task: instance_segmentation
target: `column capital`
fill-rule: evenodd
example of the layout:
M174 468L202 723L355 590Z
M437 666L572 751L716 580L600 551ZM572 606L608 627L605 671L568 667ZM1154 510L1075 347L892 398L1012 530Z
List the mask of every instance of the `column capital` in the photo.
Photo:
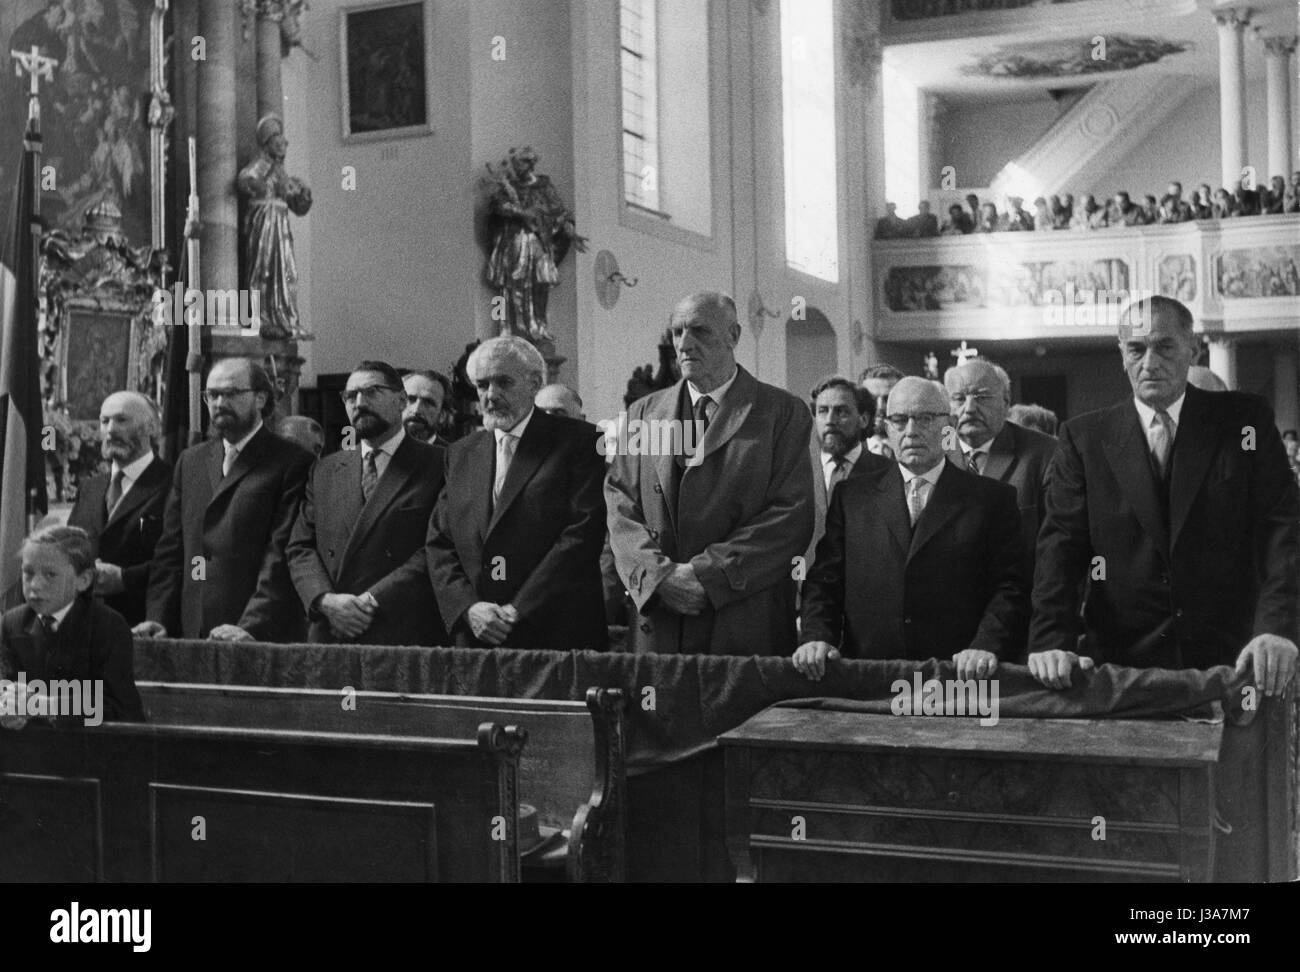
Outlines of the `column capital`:
M1273 57L1279 57L1285 59L1296 52L1298 40L1296 35L1290 36L1261 36L1260 41L1267 55Z
M1249 7L1238 8L1233 7L1211 11L1216 23L1221 28L1225 27L1240 30L1249 25L1253 12Z

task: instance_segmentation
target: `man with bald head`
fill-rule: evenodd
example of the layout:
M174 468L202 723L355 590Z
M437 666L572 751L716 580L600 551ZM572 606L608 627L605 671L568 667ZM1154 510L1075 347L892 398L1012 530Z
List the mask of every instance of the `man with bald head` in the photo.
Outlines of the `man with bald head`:
M263 366L249 358L228 358L212 364L204 390L213 437L180 453L164 511L162 531L150 568L145 620L133 628L136 634L149 637L211 638L225 640L302 641L306 633L305 616L292 587L284 554L314 456L296 444L273 433L265 423L275 410L274 387Z
M969 471L1012 486L1016 490L1022 534L1031 565L1043 511L1043 493L1046 487L1051 460L1057 446L1054 438L1007 420L1012 398L1009 378L1002 368L988 361L977 358L947 371L944 376L950 409L957 420L957 434L962 460Z
M1049 688L1069 688L1075 673L1106 661L1135 667L1198 668L1235 664L1239 673L1250 671L1262 694L1279 694L1294 673L1300 636L1300 499L1270 407L1259 397L1234 391L1206 392L1189 385L1188 372L1199 349L1190 310L1177 300L1157 295L1130 305L1121 320L1119 348L1133 397L1064 423L1046 497L1046 516L1038 543L1028 661L1032 673ZM1081 620L1079 608L1084 581L1088 586Z
M160 432L156 409L146 397L130 390L111 393L102 404L100 414L101 455L111 463L109 472L83 480L67 524L82 528L97 542L95 593L133 625L144 620L149 565L161 532L163 511L172 468L153 453L153 442Z
M562 383L552 383L539 390L535 399L536 407L552 415L561 415L571 418L585 420L582 400L574 390Z
M990 678L1001 660L1014 660L1022 650L1028 610L1028 578L1013 488L967 471L945 459L945 440L952 425L947 393L937 381L905 376L889 393L885 421L895 462L842 481L832 494L823 537L803 588L801 642L792 659L797 670L815 681L824 675L827 661L841 657L879 659L950 659L956 664L958 678Z
M427 568L444 625L458 646L555 650L602 650L608 643L599 562L605 534L605 507L601 489L605 468L597 429L589 423L543 411L533 403L545 380L546 364L536 346L512 335L483 341L466 360L467 375L477 388L484 428L450 445L446 455L446 483L429 522L426 546Z
M651 428L680 430L680 436L656 436L655 449L626 447L614 455L605 487L611 544L617 569L637 609L629 631L635 651L744 655L785 654L794 649L796 629L794 565L807 548L813 527L813 475L808 449L813 425L806 405L787 391L759 382L734 360L740 329L733 300L725 294L704 291L683 299L672 312L670 330L682 376L681 380L630 405L628 422L648 422Z

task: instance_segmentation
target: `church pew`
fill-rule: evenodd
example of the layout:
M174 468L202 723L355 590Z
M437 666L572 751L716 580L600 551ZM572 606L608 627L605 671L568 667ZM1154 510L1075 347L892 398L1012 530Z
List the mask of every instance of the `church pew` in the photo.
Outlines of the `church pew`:
M590 688L584 702L550 700L235 686L207 686L143 681L138 685L149 720L170 722L193 717L196 707L203 712L203 721L218 724L280 729L415 736L459 737L473 734L481 723L492 722L521 727L529 740L519 760L520 802L536 807L541 825L570 832L565 867L567 878L574 883L625 880L626 782L622 691Z
M488 722L469 736L458 738L208 724L200 696L190 695L190 708L155 724L108 723L92 729L57 729L34 723L21 730L0 732L0 880L66 882L518 882L517 769L526 733Z

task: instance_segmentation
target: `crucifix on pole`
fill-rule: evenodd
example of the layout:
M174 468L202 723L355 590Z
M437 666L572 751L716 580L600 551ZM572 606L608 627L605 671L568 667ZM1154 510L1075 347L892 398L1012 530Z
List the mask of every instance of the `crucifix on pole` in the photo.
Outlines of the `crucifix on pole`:
M39 46L33 45L30 52L15 51L11 50L11 54L18 62L15 66L15 75L21 77L24 70L30 75L29 98L29 119L39 123L40 116L39 103L39 81L42 77L47 81L53 81L53 69L59 64L57 60L41 55Z
M950 355L956 359L956 366L961 367L970 360L979 356L979 352L977 348L968 348L967 341L963 339L960 344L960 347L949 351Z

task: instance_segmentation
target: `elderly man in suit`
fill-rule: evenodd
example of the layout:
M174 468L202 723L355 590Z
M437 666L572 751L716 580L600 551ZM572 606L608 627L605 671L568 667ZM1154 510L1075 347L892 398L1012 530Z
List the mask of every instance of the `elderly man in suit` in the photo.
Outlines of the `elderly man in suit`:
M1010 379L1002 368L986 360L975 359L962 365L948 369L944 376L950 407L957 420L957 436L962 460L969 471L1014 486L1017 495L1022 533L1031 565L1043 511L1043 494L1047 484L1051 459L1057 447L1055 438L1008 421L1010 402Z
M135 633L149 637L172 636L229 640L296 641L305 635L304 617L293 591L284 556L313 457L300 446L272 433L264 423L274 409L274 387L261 365L247 358L218 360L208 375L204 396L217 437L186 449L179 457L164 510L163 527L150 568L145 620L135 627Z
M614 456L605 488L615 562L638 611L630 631L634 649L664 653L784 654L793 648L795 637L795 559L806 553L813 525L813 476L808 454L812 423L806 406L789 393L758 381L735 362L734 351L740 332L734 301L723 293L702 292L684 298L673 311L670 327L683 379L635 403L629 408L629 420L704 432L690 450L661 449L653 456L629 448Z
M1201 668L1234 663L1241 674L1252 668L1256 686L1268 695L1282 691L1296 668L1300 589L1300 500L1270 408L1256 396L1230 391L1209 393L1188 385L1186 374L1198 350L1190 310L1174 299L1158 296L1134 303L1122 317L1119 345L1134 397L1064 424L1046 498L1046 517L1038 544L1028 662L1033 675L1052 688L1069 687L1073 671L1106 661L1138 667ZM1086 578L1089 584L1081 621L1080 592Z
M852 477L860 476L873 469L886 469L892 466L890 461L867 450L862 440L874 426L876 406L874 398L865 388L854 385L848 378L833 376L822 380L811 391L814 431L812 449L814 472L814 529L811 545L805 557L805 566L812 564L817 544L823 534L829 499L838 484Z
M946 393L936 381L907 376L889 394L887 424L896 461L838 485L831 499L824 535L803 588L801 640L793 658L796 669L813 680L822 678L828 658L908 659L952 658L959 678L985 678L995 673L1000 660L1013 660L1022 650L1028 606L1028 578L1013 488L968 472L945 460L943 442L951 423Z
M315 464L306 486L304 499L286 551L290 575L309 620L310 641L434 646L447 643L446 634L436 611L428 610L433 598L425 554L425 537L433 508L444 481L444 449L407 436L401 420L406 394L397 371L385 362L363 361L350 375L342 395L351 425L351 437L345 429L344 448Z
M428 569L443 622L458 645L557 650L604 650L607 642L599 560L605 534L605 511L601 487L606 466L597 429L587 422L549 414L533 404L546 375L546 363L532 343L517 337L497 337L484 342L472 352L465 367L478 392L485 428L450 445L446 457L446 484L427 529Z
M154 454L153 443L160 429L153 403L137 392L121 391L107 396L100 409L101 454L111 462L110 472L83 481L67 524L84 529L97 545L95 593L133 625L144 621L149 566L162 528L163 509L171 478L171 467Z

